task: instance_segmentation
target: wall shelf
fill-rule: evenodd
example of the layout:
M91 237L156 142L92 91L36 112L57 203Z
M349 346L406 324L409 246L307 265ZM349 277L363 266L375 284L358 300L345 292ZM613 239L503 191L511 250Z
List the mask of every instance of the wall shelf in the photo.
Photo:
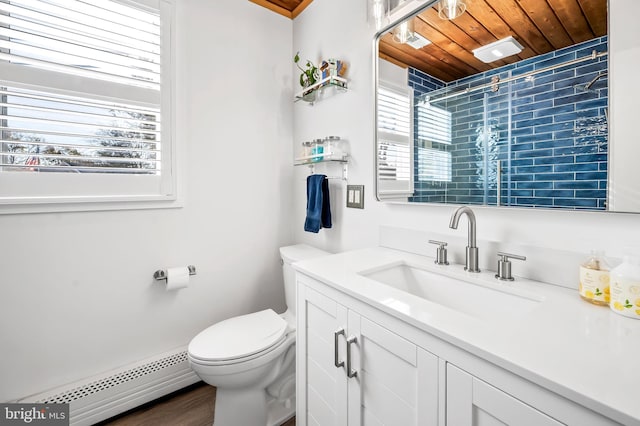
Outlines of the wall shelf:
M333 153L326 153L296 158L295 157L294 166L309 166L311 175L315 173L315 166L319 164L338 164L342 165L342 176L327 176L328 179L340 179L346 181L348 174L348 164L349 160L348 155L344 154L338 158L332 158Z
M299 92L295 95L294 102L303 101L312 105L317 101L321 99L330 93L339 93L348 91L348 81L344 78L336 76L329 76L306 88Z

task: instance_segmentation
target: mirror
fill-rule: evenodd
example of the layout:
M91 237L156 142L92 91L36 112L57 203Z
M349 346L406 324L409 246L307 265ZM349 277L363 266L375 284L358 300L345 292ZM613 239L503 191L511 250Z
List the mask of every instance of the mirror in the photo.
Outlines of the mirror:
M377 199L392 201L589 210L611 210L609 149L607 0L577 1L506 2L502 0L440 0L381 32L376 39L377 70L376 115Z

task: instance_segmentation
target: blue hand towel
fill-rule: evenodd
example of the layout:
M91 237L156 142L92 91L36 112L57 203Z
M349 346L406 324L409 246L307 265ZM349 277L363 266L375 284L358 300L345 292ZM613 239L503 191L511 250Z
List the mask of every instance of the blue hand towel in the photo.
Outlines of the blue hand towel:
M323 199L321 217L321 223L322 227L327 228L331 228L332 226L331 212L330 208L329 189L329 180L325 177L322 182L322 193Z
M325 175L310 175L307 179L307 213L304 226L305 231L309 232L318 233L322 227L329 228L332 226L330 209L328 181Z

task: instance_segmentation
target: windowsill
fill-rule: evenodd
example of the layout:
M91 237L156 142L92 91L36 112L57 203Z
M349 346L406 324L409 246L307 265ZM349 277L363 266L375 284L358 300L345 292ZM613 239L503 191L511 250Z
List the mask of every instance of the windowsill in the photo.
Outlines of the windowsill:
M112 211L137 210L158 209L172 209L185 207L182 199L143 199L140 197L136 200L82 201L69 201L63 202L52 199L44 199L34 202L17 204L0 204L0 215L17 214L52 213L75 212Z

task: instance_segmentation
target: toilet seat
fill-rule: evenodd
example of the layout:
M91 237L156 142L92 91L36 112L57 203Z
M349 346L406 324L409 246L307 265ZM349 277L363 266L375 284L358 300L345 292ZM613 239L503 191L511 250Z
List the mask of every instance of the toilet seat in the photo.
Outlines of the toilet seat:
M189 357L194 361L202 364L215 365L238 363L255 358L278 347L287 337L287 322L271 309L269 309L245 315L231 318L213 325L198 334L190 343L188 349Z

